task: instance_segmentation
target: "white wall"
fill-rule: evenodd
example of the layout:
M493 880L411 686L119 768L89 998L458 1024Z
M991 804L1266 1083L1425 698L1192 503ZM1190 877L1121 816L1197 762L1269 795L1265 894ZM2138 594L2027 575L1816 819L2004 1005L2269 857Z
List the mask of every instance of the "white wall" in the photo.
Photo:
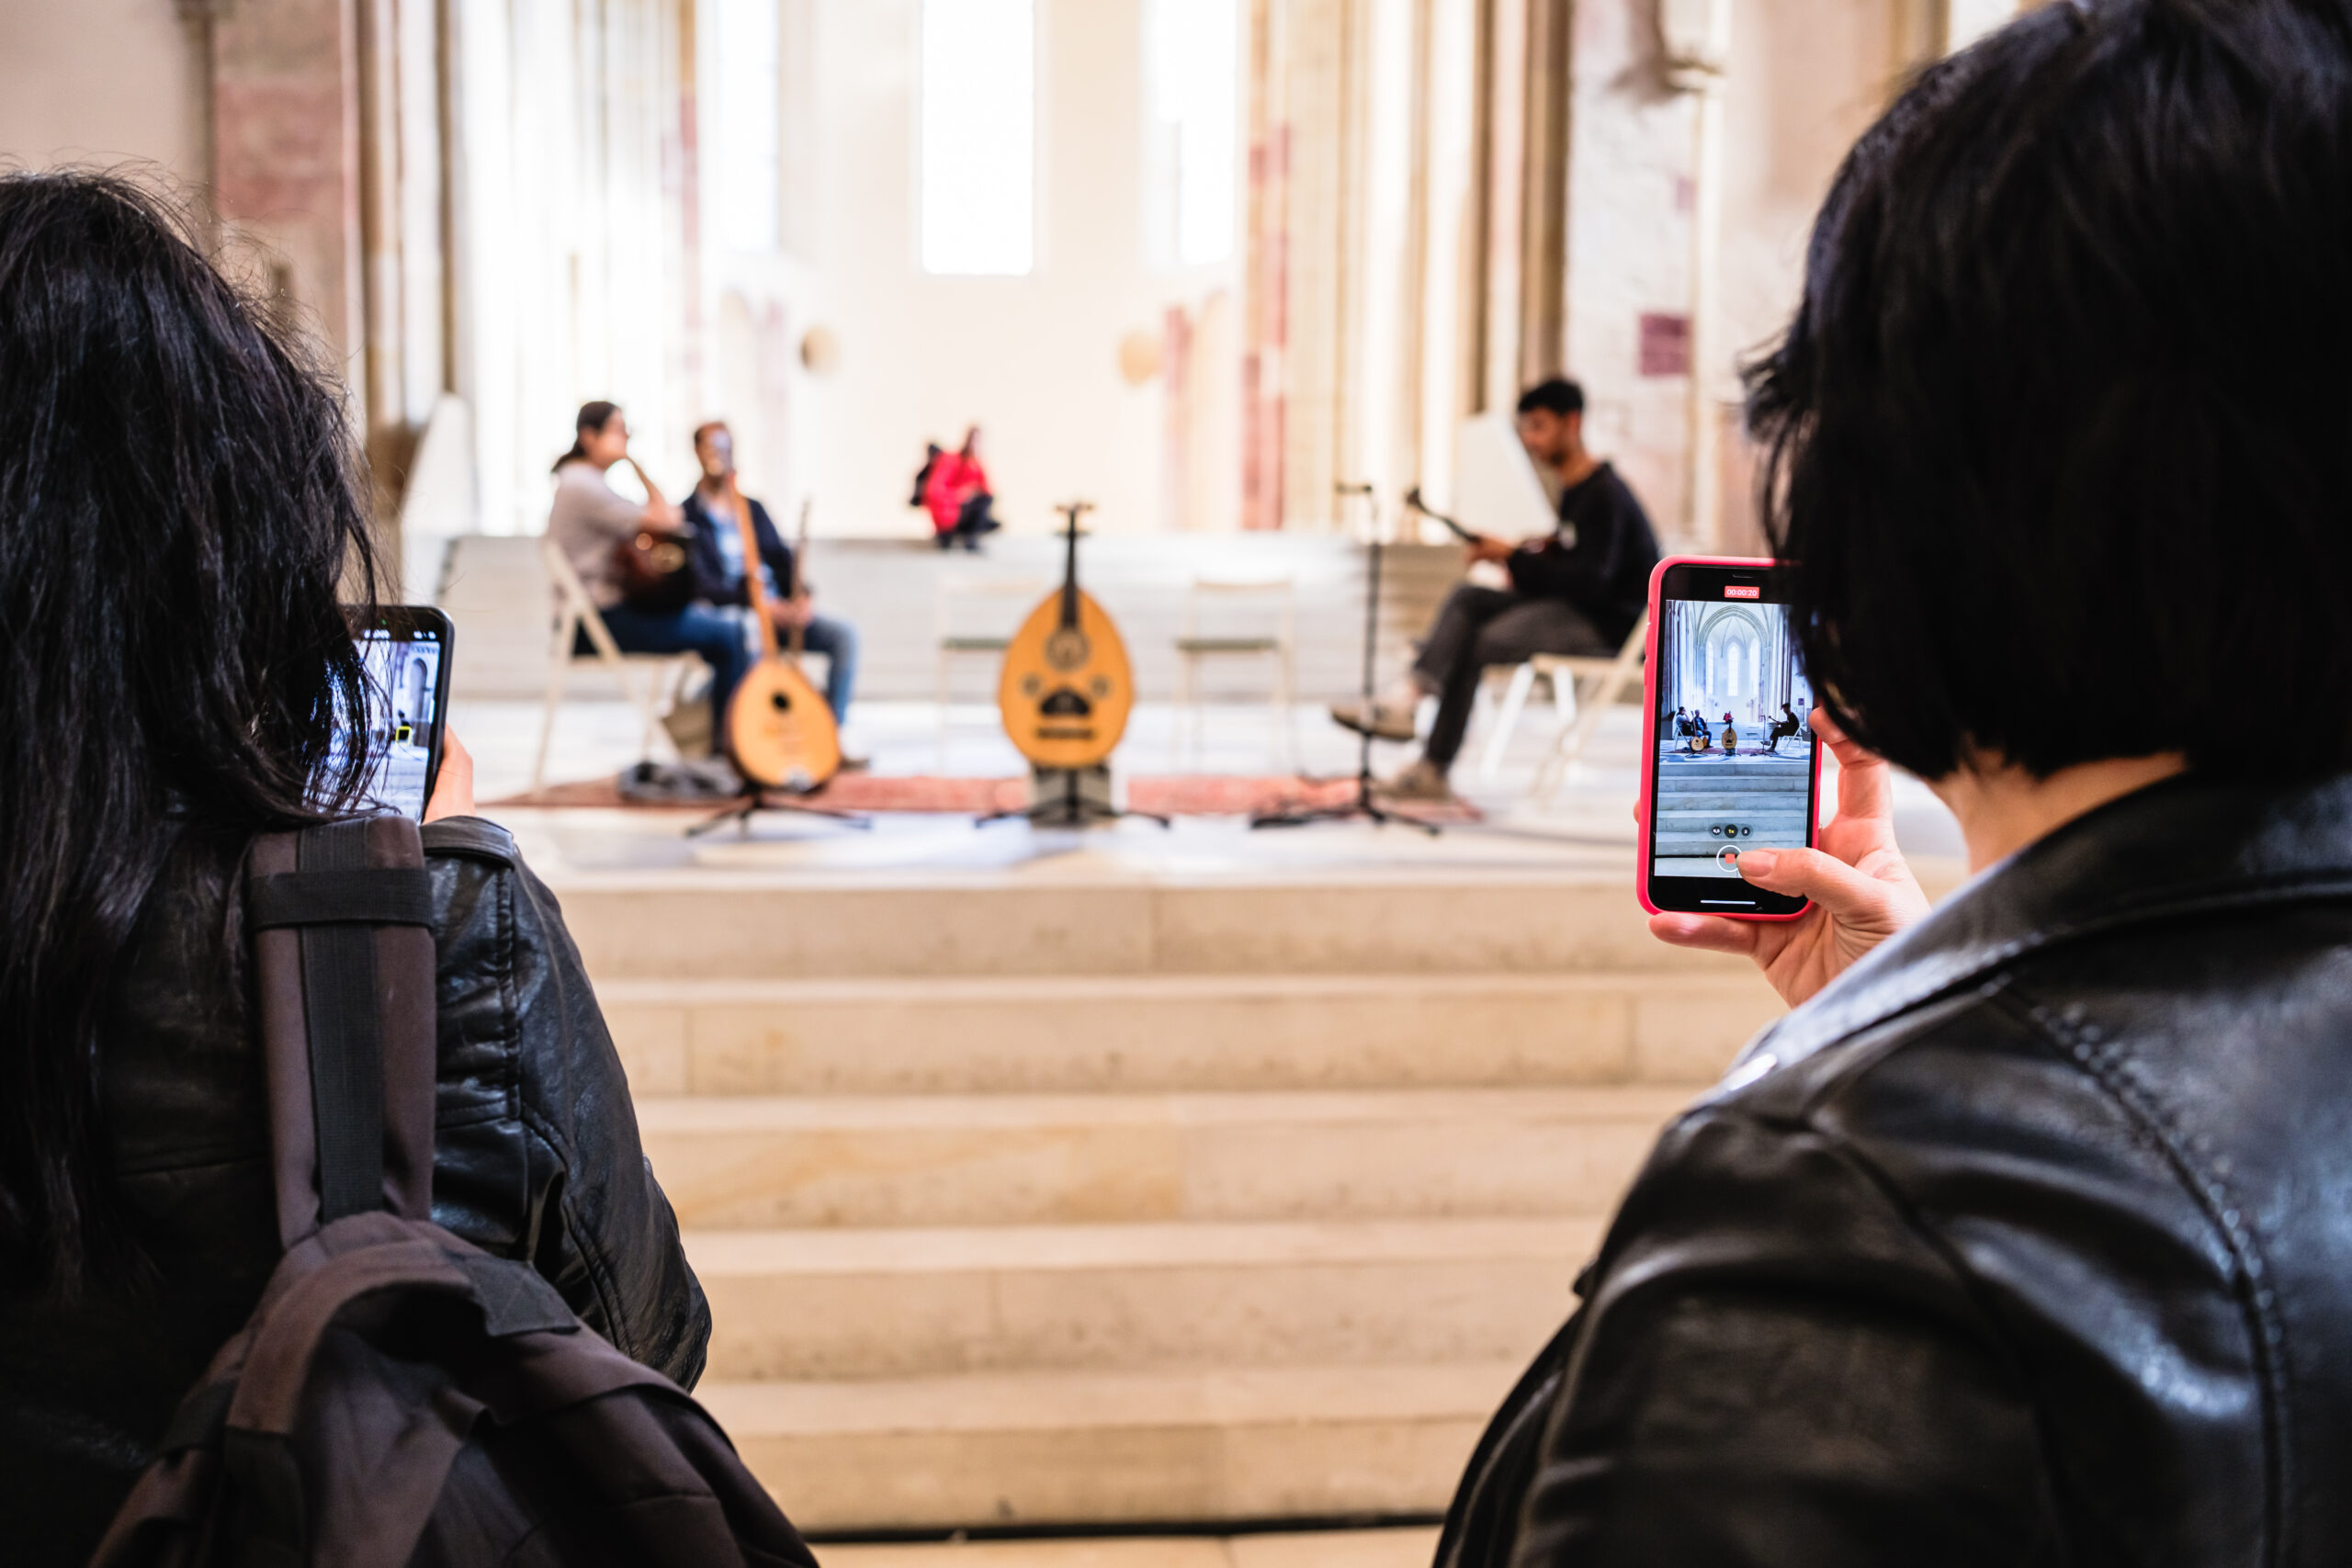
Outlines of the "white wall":
M1160 386L1129 387L1118 374L1118 344L1130 333L1159 333L1170 306L1199 307L1215 289L1233 287L1234 265L1182 269L1151 263L1145 220L1145 91L1141 0L1038 0L1038 239L1035 271L1024 278L929 277L919 269L915 153L918 0L818 0L815 22L814 122L816 208L788 339L821 325L840 343L840 368L821 380L790 368L795 490L815 495L820 533L928 535L928 523L903 504L927 437L953 446L972 422L983 425L1001 515L1012 530L1042 531L1055 525L1051 505L1071 496L1098 502L1090 526L1128 534L1164 526L1165 410ZM1212 386L1237 387L1229 333L1206 332L1193 344L1227 363L1198 367Z
M0 0L0 165L34 167L70 163L112 165L134 160L153 163L181 181L202 178L203 123L189 34L169 0Z

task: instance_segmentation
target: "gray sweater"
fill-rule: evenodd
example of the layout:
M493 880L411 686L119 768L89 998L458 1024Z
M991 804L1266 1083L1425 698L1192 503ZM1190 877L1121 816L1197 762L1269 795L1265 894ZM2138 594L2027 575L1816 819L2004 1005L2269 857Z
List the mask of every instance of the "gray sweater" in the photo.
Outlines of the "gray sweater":
M643 524L643 506L613 491L604 472L587 461L571 461L560 468L548 530L583 582L591 599L601 612L621 602L621 585L613 563L613 547L617 541L633 536Z

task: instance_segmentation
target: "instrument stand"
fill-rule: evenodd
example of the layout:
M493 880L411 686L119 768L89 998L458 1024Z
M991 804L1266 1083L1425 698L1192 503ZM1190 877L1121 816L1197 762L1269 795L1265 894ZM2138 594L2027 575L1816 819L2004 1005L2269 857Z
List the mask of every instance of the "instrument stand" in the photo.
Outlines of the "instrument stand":
M1088 769L1075 770L1032 767L1031 806L998 811L978 818L977 826L1013 818L1024 819L1035 828L1079 828L1131 817L1151 820L1167 829L1172 825L1169 818L1152 813L1127 811L1110 803L1110 772L1106 764Z
M1434 837L1442 832L1441 825L1381 806L1374 796L1374 777L1371 762L1373 740L1369 722L1376 703L1375 664L1378 610L1383 549L1375 502L1368 547L1366 607L1363 643L1362 714L1367 723L1360 732L1360 755L1354 798L1338 805L1317 807L1297 807L1254 814L1249 823L1252 829L1305 826L1320 822L1362 819L1381 827L1394 822L1416 828ZM1370 495L1370 487L1340 486L1341 494Z
M869 829L874 826L871 817L838 809L810 805L748 784L737 803L687 828L684 837L696 838L731 822L747 837L751 821L760 812L788 812L833 819L856 828Z

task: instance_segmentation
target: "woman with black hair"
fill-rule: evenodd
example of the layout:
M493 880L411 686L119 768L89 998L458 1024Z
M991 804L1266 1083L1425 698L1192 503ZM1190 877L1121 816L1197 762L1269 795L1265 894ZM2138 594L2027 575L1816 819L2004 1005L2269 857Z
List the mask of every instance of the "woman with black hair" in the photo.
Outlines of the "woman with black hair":
M1660 940L1751 956L1796 1010L1753 1042L1721 1085L1668 1128L1577 1286L1581 1307L1510 1397L1470 1464L1439 1554L1443 1565L2343 1564L2352 1552L2352 10L2338 0L2081 0L2041 8L1919 78L1851 153L1816 224L1795 321L1750 381L1749 423L1770 450L1770 524L1818 705L1813 725L1840 759L1839 810L1815 851L1747 851L1738 872L1815 907L1788 925L1657 915ZM1931 914L1892 833L1888 761L1928 779L1958 817L1976 877Z
M653 492L642 502L632 502L610 487L608 470L628 457L629 429L619 405L600 400L582 406L576 417L574 444L555 464L556 488L547 529L573 568L615 643L622 651L651 654L696 653L711 670L709 694L712 735L722 734L729 698L752 656L750 637L741 619L705 604L689 604L676 609L646 609L626 603L615 547L644 530L678 536L691 531L678 508ZM584 627L575 632L574 655L583 657L595 651Z
M41 1567L84 1563L180 1401L220 1345L245 1321L278 1257L262 1073L247 986L238 874L254 836L347 814L365 773L363 747L330 769L334 728L362 732L362 676L341 598L370 599L378 576L345 412L337 391L203 260L176 220L135 188L105 177L43 174L0 183L0 1522L7 1562ZM534 1262L586 1321L630 1355L689 1384L700 1371L709 1319L666 1201L646 1170L622 1070L554 901L500 829L471 817L470 767L453 740L423 832L435 897L440 1074L434 1219L489 1250Z

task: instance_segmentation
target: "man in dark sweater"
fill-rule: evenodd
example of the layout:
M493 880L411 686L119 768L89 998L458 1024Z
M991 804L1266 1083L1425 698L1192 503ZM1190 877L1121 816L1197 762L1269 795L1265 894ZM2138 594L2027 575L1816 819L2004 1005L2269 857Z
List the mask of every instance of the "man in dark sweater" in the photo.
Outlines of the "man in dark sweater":
M1427 635L1406 687L1365 711L1363 703L1335 704L1331 714L1341 724L1390 740L1413 739L1415 707L1420 696L1435 694L1440 704L1421 758L1385 784L1385 793L1401 799L1442 800L1451 796L1446 776L1461 747L1484 668L1519 663L1536 653L1611 657L1618 651L1645 608L1648 577L1661 556L1654 533L1640 503L1610 465L1592 457L1582 441L1583 393L1575 382L1555 378L1528 390L1517 404L1517 433L1533 461L1557 473L1563 485L1555 533L1514 545L1483 536L1469 547L1470 560L1499 563L1510 577L1509 590L1465 584L1454 588Z

